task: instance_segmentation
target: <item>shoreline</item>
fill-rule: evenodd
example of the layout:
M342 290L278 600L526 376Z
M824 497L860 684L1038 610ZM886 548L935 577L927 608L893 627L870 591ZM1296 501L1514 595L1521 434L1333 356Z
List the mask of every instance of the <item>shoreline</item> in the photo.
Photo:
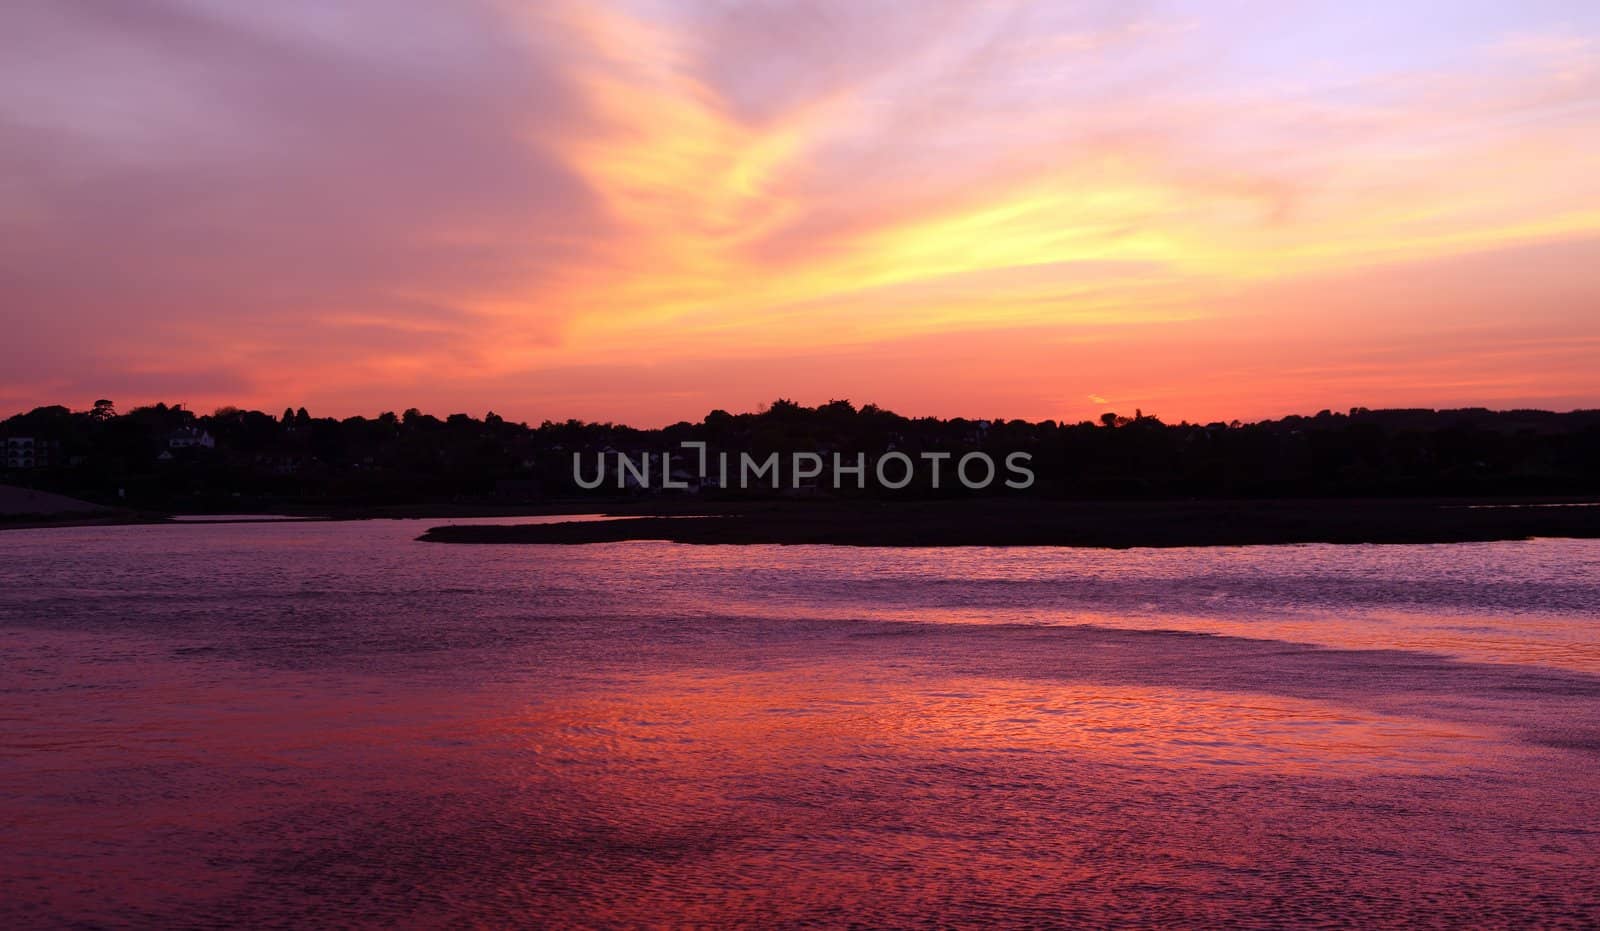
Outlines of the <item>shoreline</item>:
M45 512L0 513L0 531L100 526L336 522L375 520L436 520L579 515L607 512L634 513L638 510L616 500L588 501L569 499L537 504L504 505L488 504L389 505L369 507L330 506L320 508L297 504L275 507L257 503L242 512L171 512L118 508L84 503L89 509ZM664 509L651 509L650 514L660 514Z
M1101 501L1052 501L1004 498L906 502L777 502L683 508L678 515L663 513L622 516L603 522L432 527L417 539L430 543L578 545L646 540L701 545L827 545L877 547L1046 546L1109 548L1317 544L1490 542L1545 537L1600 538L1600 501L1565 499L1377 499Z
M515 506L451 504L368 508L283 508L272 521L245 514L170 515L149 512L36 514L0 519L0 531L132 525L264 524L393 520L512 519L600 514L611 519L537 524L446 524L430 527L416 539L428 543L581 545L653 540L693 545L824 545L874 547L1013 547L1046 546L1105 548L1329 544L1424 544L1507 541L1537 537L1600 538L1600 500L1584 498L1217 499L1134 501L1070 501L1017 498L986 498L900 501L815 499L801 500L719 501L684 497L667 499L567 499Z

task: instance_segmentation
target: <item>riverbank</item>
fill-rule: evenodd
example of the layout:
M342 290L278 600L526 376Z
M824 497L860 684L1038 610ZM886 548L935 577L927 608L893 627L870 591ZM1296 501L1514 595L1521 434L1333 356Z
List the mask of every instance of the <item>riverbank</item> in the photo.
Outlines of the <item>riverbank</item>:
M374 506L315 505L271 502L264 506L254 501L246 512L202 511L176 513L109 507L46 492L0 485L0 531L8 530L136 524L179 523L243 523L383 520L443 520L484 518L510 519L539 516L592 514L603 510L625 514L648 513L654 515L675 512L674 503L667 503L664 507L626 500L606 501L571 499L522 504L458 503L452 502Z
M784 502L703 506L687 514L634 516L604 522L434 527L418 539L441 543L583 544L654 540L691 544L818 544L856 546L1070 546L1119 548L1321 543L1437 543L1512 540L1536 537L1600 538L1600 504L1591 500L1515 499L1338 499L1294 500L1068 501L988 498L952 501L886 502Z
M573 499L518 505L443 504L366 508L281 509L278 519L347 521L399 519L454 520L604 514L613 520L522 524L445 525L432 528L419 538L425 542L462 543L582 544L653 540L693 544L812 544L899 547L1001 546L1162 547L1322 543L1433 543L1501 541L1541 537L1600 538L1600 500L1543 498L1419 499L1271 499L1140 501L1061 501L1002 498L907 502L812 500L721 502L689 498L637 498L633 499ZM224 514L184 517L103 507L28 491L26 503L13 495L16 510L0 514L0 530L246 519ZM38 510L46 498L73 503L53 512Z
M112 508L58 494L17 486L0 484L0 529L30 529L44 527L83 526L149 522L153 518L122 509Z

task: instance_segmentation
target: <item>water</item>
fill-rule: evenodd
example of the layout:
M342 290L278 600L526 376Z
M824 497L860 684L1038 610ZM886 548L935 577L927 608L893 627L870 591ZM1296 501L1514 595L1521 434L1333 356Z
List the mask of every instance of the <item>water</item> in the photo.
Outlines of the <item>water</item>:
M575 547L431 545L412 541L433 520L48 529L0 535L0 926L613 925L1161 925L1273 927L1588 925L1600 914L1600 541L1349 547L1307 546L1134 551L701 547L643 543Z

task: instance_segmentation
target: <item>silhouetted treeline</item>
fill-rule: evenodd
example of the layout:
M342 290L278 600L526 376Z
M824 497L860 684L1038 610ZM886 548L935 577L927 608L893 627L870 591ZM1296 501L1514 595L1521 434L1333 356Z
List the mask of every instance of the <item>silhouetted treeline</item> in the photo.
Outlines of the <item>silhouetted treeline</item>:
M312 416L303 408L274 415L225 407L205 416L165 403L121 412L108 400L85 412L45 406L0 422L0 439L33 441L33 462L13 458L0 480L114 504L157 509L224 510L297 506L359 507L460 502L518 503L581 495L572 480L572 454L674 452L681 441L704 441L715 451L865 453L870 459L894 449L914 457L924 451L1029 452L1038 482L1024 494L1074 498L1133 498L1219 496L1600 495L1600 411L1356 410L1251 423L1167 424L1143 413L1078 423L909 418L878 408L836 401L813 408L780 399L759 413L712 412L701 421L645 431L609 423L545 422L537 426L463 414L440 418L417 411L340 419ZM903 491L843 492L916 497L972 494L949 481L936 492L922 478ZM708 487L706 495L741 495Z

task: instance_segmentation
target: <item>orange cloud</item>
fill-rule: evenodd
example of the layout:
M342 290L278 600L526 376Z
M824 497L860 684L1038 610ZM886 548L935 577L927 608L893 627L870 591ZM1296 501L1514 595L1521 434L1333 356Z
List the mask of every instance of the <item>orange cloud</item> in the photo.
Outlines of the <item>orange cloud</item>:
M1307 404L1600 403L1600 385L1566 350L1600 336L1591 268L1600 234L1599 97L1593 23L1529 12L1450 35L1408 29L1408 11L1304 11L1256 20L1190 21L1113 4L793 2L717 11L666 3L406 3L354 7L337 28L296 5L230 12L184 6L116 11L65 4L0 12L0 29L52 54L9 57L0 78L22 92L0 104L1 269L13 286L3 322L23 349L0 379L0 404L93 399L95 378L130 386L182 383L174 357L203 359L230 379L198 379L190 403L327 404L348 412L420 404L655 422L782 394L871 398L918 412L1090 417L1099 397L1193 417L1267 415ZM666 375L674 385L666 402L637 395ZM1532 317L1538 337L1514 343L1518 320Z

